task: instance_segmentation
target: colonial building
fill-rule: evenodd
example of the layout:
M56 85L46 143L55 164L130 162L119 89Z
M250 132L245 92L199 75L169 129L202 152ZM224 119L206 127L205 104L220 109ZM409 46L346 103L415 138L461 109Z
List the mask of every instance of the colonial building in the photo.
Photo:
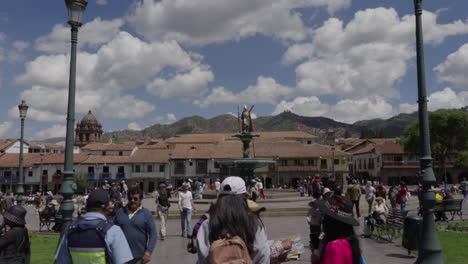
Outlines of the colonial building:
M90 110L77 125L75 130L76 134L75 139L75 145L81 147L87 144L94 143L102 141L102 136L103 132L101 124L97 120Z
M376 180L386 184L398 184L401 180L409 184L415 184L418 180L417 176L419 172L420 165L418 156L413 154L405 153L403 145L399 143L397 138L389 139L367 139L345 150L353 155L351 174L363 182L367 180ZM457 155L453 154L448 156L444 171L436 160L433 163L434 172L441 183L447 176L447 183L456 183L460 181L461 177L468 172L462 169L458 169L454 167L454 162Z

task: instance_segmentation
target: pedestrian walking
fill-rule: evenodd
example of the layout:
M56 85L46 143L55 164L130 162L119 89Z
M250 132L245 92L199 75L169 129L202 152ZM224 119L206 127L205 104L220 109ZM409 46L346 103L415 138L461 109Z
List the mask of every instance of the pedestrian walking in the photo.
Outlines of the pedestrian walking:
M256 179L258 191L259 191L259 196L261 199L265 199L266 197L264 191L264 187L263 183L260 178L257 177Z
M194 196L194 200L197 200L201 199L200 195L202 190L202 185L199 179L196 179L193 185L193 189L195 193Z
M464 195L464 200L468 200L468 182L466 177L464 177L460 185L460 187L462 191L463 197Z
M325 200L318 201L318 207L324 215L322 222L324 236L322 242L320 259L312 263L315 264L358 264L363 263L359 241L353 228L355 226L359 226L359 222L353 217L353 204L349 199L342 196L334 195L329 201Z
M400 204L400 210L405 210L408 198L409 198L409 193L405 183L401 181L400 186L400 190L397 195L396 200L397 203Z
M167 190L166 185L167 184L162 183L159 185L159 189L156 193L156 200L155 200L157 207L157 212L161 222L160 225L160 240L164 240L166 236L166 221L167 219L170 206L170 202L169 201L170 195Z
M182 191L180 191L178 195L179 199L178 206L179 206L179 210L181 214L181 232L182 230L181 236L184 237L191 237L191 219L192 213L195 209L192 194L188 189L189 189L189 185L185 182L182 186Z
M368 215L370 215L372 210L373 203L375 198L375 194L376 190L375 189L372 185L372 183L371 181L367 181L366 186L364 189L365 191L365 198L368 204Z
M397 206L397 202L396 202L398 191L399 193L398 187L394 185L392 185L389 190L388 194L388 198L390 201L390 202L392 209L395 209Z
M219 194L221 185L220 179L218 179L220 178L216 179L215 184L215 189L217 193L218 194Z
M157 233L154 219L150 211L142 206L143 194L142 190L137 187L129 189L127 197L129 203L117 212L114 222L117 225L121 227L130 246L131 251L134 258L127 264L142 264L150 262L153 251L156 245L157 237Z
M30 242L27 228L25 226L25 217L27 212L26 209L19 205L15 205L8 208L3 214L4 224L9 227L9 230L0 236L0 263L23 264L30 264Z
M259 195L258 194L258 190L257 183L253 178L249 187L249 199L255 202L256 202L257 199Z
M222 182L220 194L216 203L212 205L211 212L209 218L202 223L198 232L197 238L198 252L198 264L219 263L229 259L234 263L243 263L266 264L270 263L270 248L268 245L265 229L258 215L249 209L247 201L248 197L245 182L239 177L232 176L227 178Z
M313 195L312 193L313 198L318 199L319 199L322 193L322 191L323 185L319 176L315 176L314 180L312 182L312 189Z
M308 176L307 183L307 187L308 197L312 197L313 193L312 188L312 184L313 180L311 176Z
M106 216L110 202L110 198L108 192L99 188L90 193L86 202L86 209L87 213L80 219L70 222L66 229L58 248L55 257L56 264L70 264L74 263L87 264L102 263L123 264L133 259L129 245L121 228L111 222L106 220Z
M348 186L348 191L347 189L348 195L353 205L353 209L355 206L356 210L356 214L359 219L360 215L360 210L359 206L361 194L361 189L359 185L356 180L352 180L351 184L349 185Z

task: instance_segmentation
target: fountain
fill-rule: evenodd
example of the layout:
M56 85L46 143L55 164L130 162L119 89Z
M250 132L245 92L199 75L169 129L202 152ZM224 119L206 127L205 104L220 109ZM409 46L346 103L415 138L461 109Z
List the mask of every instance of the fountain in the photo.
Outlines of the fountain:
M251 158L250 151L250 143L254 137L259 137L259 135L252 134L253 130L251 115L251 112L254 106L249 109L245 105L241 114L238 113L239 129L240 133L233 136L238 138L242 141L243 153L243 158L232 158L221 160L220 163L226 167L232 169L238 169L240 173L239 177L243 178L248 185L253 178L254 180L254 173L255 169L265 167L276 163L273 159L261 158Z

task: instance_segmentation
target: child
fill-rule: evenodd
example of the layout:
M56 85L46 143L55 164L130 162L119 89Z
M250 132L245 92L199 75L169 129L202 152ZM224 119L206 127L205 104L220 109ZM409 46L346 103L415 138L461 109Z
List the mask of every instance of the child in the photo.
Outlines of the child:
M317 200L314 200L309 203L310 208L308 212L307 219L310 229L310 248L313 256L319 257L318 256L318 251L320 242L321 226L322 215L316 204Z

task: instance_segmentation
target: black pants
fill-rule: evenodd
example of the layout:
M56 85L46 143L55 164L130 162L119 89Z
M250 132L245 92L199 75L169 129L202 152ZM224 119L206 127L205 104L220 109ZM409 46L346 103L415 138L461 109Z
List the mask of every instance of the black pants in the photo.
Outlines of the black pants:
M318 249L319 247L320 242L319 237L321 232L321 228L320 226L310 225L310 245L311 249Z
M357 217L360 217L360 211L359 204L359 200L352 200L353 208L356 207L356 213ZM353 214L354 216L354 211Z

